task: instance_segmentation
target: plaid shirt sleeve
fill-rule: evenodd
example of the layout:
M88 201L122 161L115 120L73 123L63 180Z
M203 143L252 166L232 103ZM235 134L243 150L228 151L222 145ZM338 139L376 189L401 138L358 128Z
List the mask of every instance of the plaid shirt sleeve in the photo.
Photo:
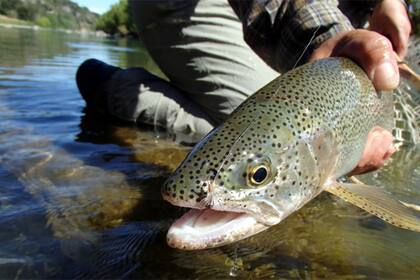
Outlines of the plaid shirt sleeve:
M252 0L248 1L240 0L228 0L243 24L244 38L253 50L273 68L280 72L286 71L292 68L299 59L299 65L308 60L312 51L325 41L340 32L350 30L353 28L349 20L338 7L338 1L328 0ZM348 1L349 3L359 1Z

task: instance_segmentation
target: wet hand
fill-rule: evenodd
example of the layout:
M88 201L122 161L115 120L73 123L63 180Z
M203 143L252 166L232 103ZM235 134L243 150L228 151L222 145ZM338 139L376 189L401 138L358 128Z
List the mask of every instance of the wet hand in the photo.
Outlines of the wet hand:
M411 24L405 7L401 0L383 0L378 3L373 12L369 20L369 29L377 32L389 38L392 44L394 51L398 54L401 59L403 59L407 53L409 37L411 30Z
M328 57L335 57L342 56L350 58L361 66L365 71L377 90L391 90L397 87L400 79L396 57L393 51L391 42L385 37L377 32L359 29L349 31L340 33L324 42L320 47L313 52L310 61Z
M369 133L365 148L362 155L361 159L356 168L348 175L355 175L360 174L374 170L382 166L387 159L396 151L392 143L393 139L392 133L391 133L383 128L377 126L372 129Z

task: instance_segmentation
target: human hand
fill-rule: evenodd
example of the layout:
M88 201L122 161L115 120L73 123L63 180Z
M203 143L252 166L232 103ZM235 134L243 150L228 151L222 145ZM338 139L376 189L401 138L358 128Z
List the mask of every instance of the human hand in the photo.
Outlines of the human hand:
M361 158L357 166L349 175L355 175L365 173L376 169L383 166L384 162L397 150L392 146L393 138L392 133L383 128L376 126L369 132L365 147Z
M324 42L320 47L315 50L311 56L310 61L317 60L322 58L343 56L352 59L363 68L377 90L390 90L397 87L399 83L399 74L397 60L392 48L391 42L384 36L376 32L360 29L340 33Z
M411 30L411 24L405 7L401 0L383 0L377 4L369 20L369 29L377 32L389 38L392 44L394 50L402 60L404 58L407 52L409 37Z
M324 42L311 56L311 60L315 60L332 56L342 56L349 57L360 65L365 71L377 90L389 90L398 86L399 82L399 75L397 61L390 42L387 38L376 32L365 30L357 29L348 32L344 32ZM363 154L357 166L351 173L351 175L359 174L374 170L382 166L387 158L388 158L396 151L392 145L393 137L391 133L383 128L375 126L369 134Z

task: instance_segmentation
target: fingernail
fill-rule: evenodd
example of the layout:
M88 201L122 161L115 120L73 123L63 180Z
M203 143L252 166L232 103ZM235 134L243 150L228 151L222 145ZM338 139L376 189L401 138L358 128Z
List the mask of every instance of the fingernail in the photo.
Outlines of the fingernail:
M372 140L375 140L379 138L382 138L382 134L381 131L376 130L372 132L371 131L371 136Z
M383 62L375 69L374 74L373 80L375 87L379 90L389 90L393 89L397 87L399 83L399 76L395 69L393 64L390 62Z

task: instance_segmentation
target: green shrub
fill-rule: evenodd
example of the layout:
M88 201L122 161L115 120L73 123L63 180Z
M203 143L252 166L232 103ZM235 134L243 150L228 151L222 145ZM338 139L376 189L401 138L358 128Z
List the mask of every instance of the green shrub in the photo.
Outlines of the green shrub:
M9 17L15 18L35 23L43 27L73 29L80 29L82 28L93 29L95 23L98 15L89 11L88 9L79 7L78 5L68 0L38 0L34 1L24 0L0 0L0 13Z
M19 2L17 1L4 0L0 0L0 14L9 15L9 12L17 9L16 8L16 7Z
M19 3L16 8L17 15L19 19L29 21L34 21L38 12L37 9L36 5L30 4L25 4Z
M113 5L110 10L103 15L97 20L96 25L96 29L104 31L106 33L113 35L117 34L124 35L136 35L136 29L129 11L128 0L120 0L119 3Z
M35 22L38 25L42 27L48 28L52 28L53 27L51 22L48 17L44 16L37 18Z

